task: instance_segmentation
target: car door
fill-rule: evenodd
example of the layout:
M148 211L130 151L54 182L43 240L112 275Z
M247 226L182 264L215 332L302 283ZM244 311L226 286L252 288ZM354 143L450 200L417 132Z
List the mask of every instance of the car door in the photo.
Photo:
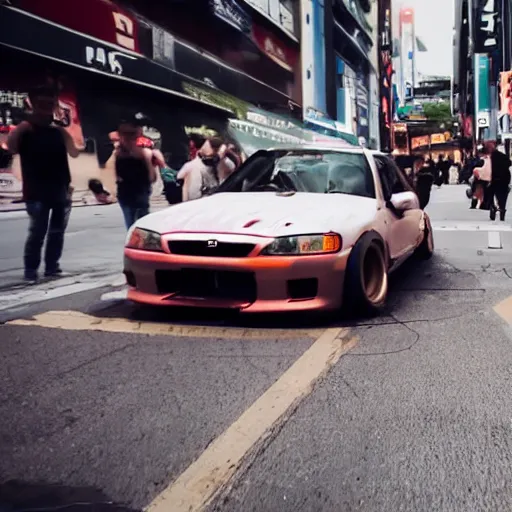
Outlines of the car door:
M391 208L387 207L384 213L388 230L388 239L387 241L391 258L394 262L398 262L409 255L416 247L419 241L421 220L423 213L419 208L412 209L401 212L396 212ZM413 190L406 178L392 159L384 155L374 155L385 198L388 199L394 194L398 194L404 192Z

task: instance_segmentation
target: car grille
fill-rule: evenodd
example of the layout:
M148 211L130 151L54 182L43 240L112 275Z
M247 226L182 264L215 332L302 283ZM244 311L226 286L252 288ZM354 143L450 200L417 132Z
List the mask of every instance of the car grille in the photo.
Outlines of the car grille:
M244 243L238 243L220 242L213 240L209 241L169 241L168 246L171 253L179 255L201 256L212 257L246 257L251 253L255 246L254 244Z
M183 269L176 271L156 270L155 277L159 294L174 294L175 296L195 298L216 299L234 300L253 303L257 296L256 280L253 272L221 271L217 271L206 269Z

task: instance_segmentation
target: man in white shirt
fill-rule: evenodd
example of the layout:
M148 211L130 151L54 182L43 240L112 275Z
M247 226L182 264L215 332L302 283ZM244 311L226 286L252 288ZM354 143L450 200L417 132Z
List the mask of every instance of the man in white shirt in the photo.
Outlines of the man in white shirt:
M183 201L197 199L205 195L218 186L234 171L236 167L232 160L225 156L226 147L220 138L215 137L207 140L198 152L196 157L184 165L177 175L177 180L183 180Z

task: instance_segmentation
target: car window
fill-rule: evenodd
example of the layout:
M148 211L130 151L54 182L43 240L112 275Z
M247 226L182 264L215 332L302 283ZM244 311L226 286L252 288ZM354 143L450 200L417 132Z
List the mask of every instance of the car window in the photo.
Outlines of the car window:
M396 178L387 163L384 157L375 155L374 158L377 168L379 176L381 183L383 194L385 199L389 199L393 193L393 189Z
M218 192L243 192L266 191L285 192L289 191L329 194L335 193L375 198L375 189L372 171L364 154L337 151L307 150L298 149L292 150L260 151L248 160L242 167L219 187Z
M406 191L413 191L406 178L392 159L382 155L376 155L374 156L382 186L385 199L390 197L394 194Z
M397 193L407 191L414 191L412 187L404 173L397 165L392 158L388 157L384 157L385 160L391 171L396 176L396 180L393 189L393 193Z

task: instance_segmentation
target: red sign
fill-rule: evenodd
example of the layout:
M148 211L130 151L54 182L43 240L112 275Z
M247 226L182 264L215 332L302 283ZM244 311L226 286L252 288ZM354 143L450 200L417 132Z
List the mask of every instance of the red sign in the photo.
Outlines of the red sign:
M76 31L122 47L135 52L140 53L138 41L138 30L137 21L129 12L122 9L109 0L72 1L68 0L18 0L16 6L37 16Z
M253 23L252 28L252 38L262 53L263 52L268 57L288 71L293 72L295 66L298 60L298 51L292 48L278 39L273 33L264 28Z

